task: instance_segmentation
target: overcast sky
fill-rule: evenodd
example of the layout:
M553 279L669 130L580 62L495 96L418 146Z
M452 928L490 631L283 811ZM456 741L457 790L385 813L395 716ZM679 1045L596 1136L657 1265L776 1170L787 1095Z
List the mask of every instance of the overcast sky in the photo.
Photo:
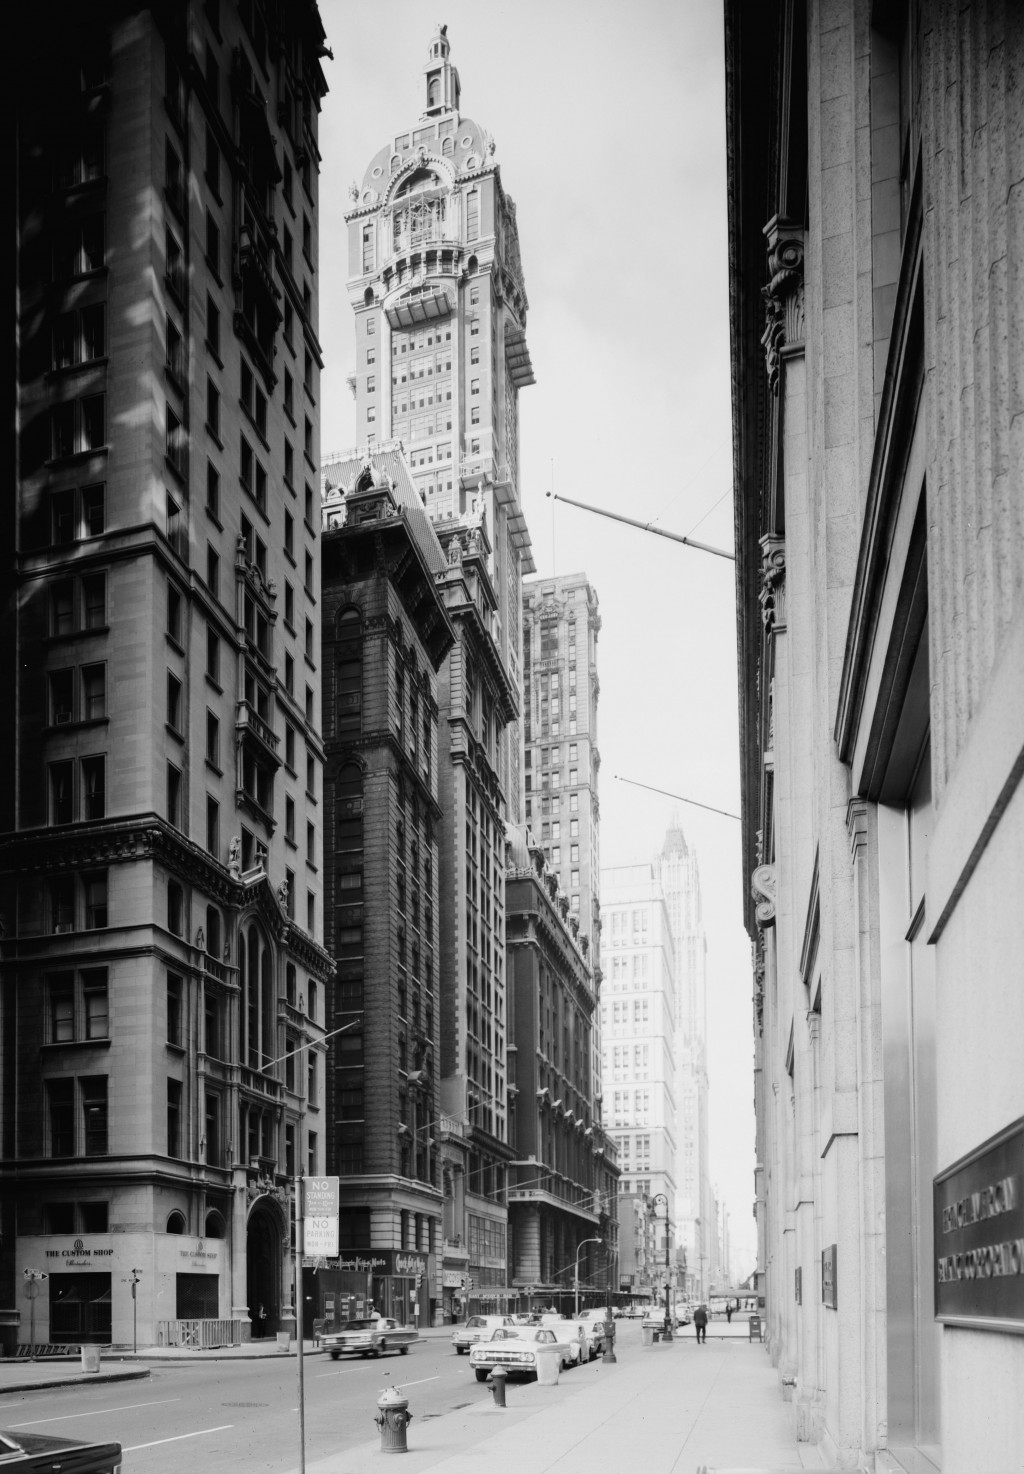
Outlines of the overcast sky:
M752 1216L754 1148L750 950L741 922L740 824L617 781L628 777L738 814L739 795L733 564L548 500L548 489L732 549L722 0L516 0L516 4L388 0L319 0L334 60L323 63L330 89L321 114L320 327L326 361L321 398L323 453L355 444L354 403L345 379L355 368L344 221L349 187L392 134L413 125L422 109L422 69L436 24L447 23L453 62L461 75L462 111L493 135L504 188L516 204L529 311L526 334L538 383L521 394L521 493L539 575L585 571L599 595L603 623L599 641L602 866L646 860L659 848L674 808L700 857L709 951L709 1035L712 1176L729 1210L732 1238L743 1273L753 1267L756 1238Z

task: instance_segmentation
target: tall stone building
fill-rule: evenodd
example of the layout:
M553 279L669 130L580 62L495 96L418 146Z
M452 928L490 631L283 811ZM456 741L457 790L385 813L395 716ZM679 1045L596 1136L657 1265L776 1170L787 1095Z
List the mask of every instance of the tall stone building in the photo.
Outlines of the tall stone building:
M508 1299L506 1165L511 1158L506 1063L509 1040L505 965L504 824L522 815L521 647L522 575L534 567L519 498L518 391L534 381L525 336L527 306L513 201L505 194L489 134L460 112L460 86L443 26L431 40L423 76L423 113L415 126L392 136L369 163L349 214L349 294L356 321L355 390L358 434L368 455L385 439L403 444L414 488L444 550L447 568L438 584L457 639L439 675L439 799L445 819L439 829L440 1108L435 1121L446 1207L441 1279L448 1311L475 1295L490 1307Z
M675 1049L676 1083L676 1200L674 1209L680 1248L686 1252L686 1291L691 1297L704 1298L707 1292L707 1272L714 1256L714 1196L711 1183L709 1151L709 1086L707 1062L707 942L703 924L699 863L696 851L687 843L679 822L672 822L656 862L673 936L677 987Z
M577 1279L587 1303L609 1303L618 1249L616 1156L595 1104L592 1073L595 994L590 973L588 944L541 846L532 840L524 825L509 828L506 871L507 944L512 1041L509 1076L514 1102L512 1141L516 1154L509 1176L509 1255L513 1287L546 1303L573 1289Z
M173 1341L183 1320L243 1339L292 1323L289 1179L323 1169L324 985L330 970L322 939L319 671L317 132L324 34L313 0L273 9L250 4L33 6L19 17L17 163L7 191L19 264L13 398L18 460L3 510L4 700L0 721L0 882L3 1070L0 1088L0 1299L12 1309L27 1270L50 1273L33 1310L36 1341L132 1342Z
M342 1178L339 1260L318 1274L317 1313L363 1315L368 1303L406 1322L428 1324L439 1301L443 1221L438 1139L440 1042L439 875L438 674L456 638L437 583L448 564L415 491L400 449L392 446L360 458L324 460L322 612L323 616L326 926L337 968L333 982L326 1124L328 1169Z
M601 875L605 976L601 999L605 1123L617 1151L621 1193L646 1199L648 1211L659 1195L665 1198L652 1209L657 1217L651 1255L644 1261L642 1279L632 1288L649 1290L658 1283L666 1262L666 1233L668 1261L675 1263L679 1247L675 1230L676 1202L677 1071L675 1057L677 989L674 941L670 916L656 867L647 864L606 868Z
M601 626L597 594L584 574L530 579L524 587L525 819L542 849L586 941L595 996L599 996L602 978L601 961L600 868L598 779L600 766L597 725L599 686L597 671L597 641ZM592 1079L599 1114L603 1091L600 1017L597 1013L593 1039Z
M1024 1074L1021 1070L1024 847L1024 542L1020 489L1024 475L1024 234L1020 183L1024 170L1024 9L971 3L728 3L726 29L737 591L747 923L755 948L758 1267L769 1348L804 1439L821 1444L831 1466L899 1470L1011 1469L1021 1461L1024 1331Z

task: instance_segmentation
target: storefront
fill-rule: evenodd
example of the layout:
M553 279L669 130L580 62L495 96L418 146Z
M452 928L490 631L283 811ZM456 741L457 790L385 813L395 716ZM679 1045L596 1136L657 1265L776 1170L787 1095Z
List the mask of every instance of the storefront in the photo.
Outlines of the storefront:
M315 1297L318 1317L332 1324L377 1313L405 1324L429 1325L428 1255L414 1250L346 1250L337 1257L323 1261L304 1260L304 1270L315 1271Z
M241 1339L241 1329L230 1322L229 1262L226 1241L173 1233L54 1235L23 1236L17 1242L15 1271L21 1292L19 1339L22 1344L139 1346L177 1343L182 1325L220 1324L223 1340Z

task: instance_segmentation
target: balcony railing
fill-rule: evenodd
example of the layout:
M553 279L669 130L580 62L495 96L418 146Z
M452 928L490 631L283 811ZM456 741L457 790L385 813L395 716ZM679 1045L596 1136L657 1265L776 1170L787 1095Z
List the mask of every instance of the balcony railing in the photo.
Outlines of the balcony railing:
M259 716L248 702L244 700L238 702L236 720L236 727L244 736L251 735L272 760L275 766L279 764L280 760L278 753L280 739L263 719Z

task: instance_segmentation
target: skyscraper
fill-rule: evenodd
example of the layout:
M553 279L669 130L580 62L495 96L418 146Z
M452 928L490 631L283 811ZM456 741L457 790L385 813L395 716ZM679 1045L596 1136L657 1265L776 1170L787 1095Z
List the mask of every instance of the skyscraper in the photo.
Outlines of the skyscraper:
M10 623L0 742L0 911L3 915L2 1288L8 1305L25 1269L52 1271L35 1311L35 1338L51 1342L132 1340L172 1340L182 1320L231 1325L233 1336L270 1333L292 1319L288 1180L298 1166L321 1171L325 952L321 944L318 539L317 131L324 33L313 0L279 8L272 34L260 3L201 6L34 5L21 16L18 104L17 244L20 317L16 369L17 480L6 503L3 576Z
M597 593L583 573L528 580L524 588L525 818L568 902L588 952L595 996L599 995L602 979L600 894L598 701L597 644L601 623ZM600 1013L594 1016L592 1084L600 1113L602 1066Z
M687 1251L687 1291L698 1296L706 1293L705 1277L712 1257L714 1202L709 1163L707 1041L707 944L703 925L699 865L696 851L687 843L680 824L673 820L656 862L674 939L677 993L675 1047L676 1089L676 1191L675 1214L681 1246Z
M460 111L460 81L451 61L445 26L432 37L423 74L422 114L415 126L392 135L368 164L349 216L349 294L356 321L355 395L360 453L372 456L384 441L404 448L414 488L444 552L446 567L438 583L456 639L438 677L439 728L438 795L444 817L439 829L440 1108L435 1120L446 1206L442 1283L452 1294L473 1290L497 1303L507 1289L507 1213L503 1200L509 1144L504 900L505 822L522 816L521 647L522 575L535 567L519 502L519 391L534 380L525 338L527 308L514 205L504 190L490 135Z

